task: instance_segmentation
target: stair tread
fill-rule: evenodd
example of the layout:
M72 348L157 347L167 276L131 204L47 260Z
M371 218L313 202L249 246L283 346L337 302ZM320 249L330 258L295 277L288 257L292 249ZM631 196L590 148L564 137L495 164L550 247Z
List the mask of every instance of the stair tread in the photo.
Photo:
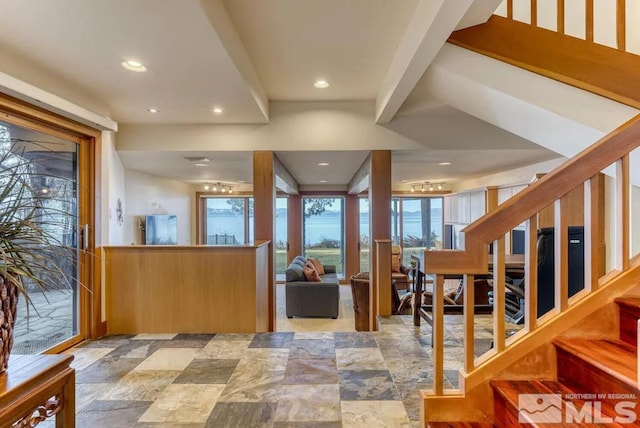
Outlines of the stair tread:
M559 394L564 398L575 393L556 380L498 380L496 381L491 381L491 385L495 392L501 395L508 404L518 412L519 406L519 394ZM545 422L544 427L576 427L583 426L579 423L561 423L561 424ZM620 425L615 423L600 424L598 423L593 423L588 426L599 427L620 427ZM569 400L581 409L585 401L576 399ZM601 416L612 416L604 414ZM537 426L535 423L530 426Z
M621 297L614 299L615 303L619 305L628 307L640 311L640 297L634 297L628 296L630 297Z
M595 340L574 338L557 338L553 340L554 345L594 366L613 377L633 388L637 388L637 352L636 348L627 343L619 340L599 339Z

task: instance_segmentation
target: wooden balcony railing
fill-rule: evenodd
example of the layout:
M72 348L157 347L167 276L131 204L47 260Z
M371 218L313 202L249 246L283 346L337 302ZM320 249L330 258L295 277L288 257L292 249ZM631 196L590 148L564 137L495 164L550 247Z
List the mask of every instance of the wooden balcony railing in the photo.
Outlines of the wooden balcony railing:
M637 258L630 259L630 207L629 154L640 145L640 115L636 117L499 206L464 229L464 250L423 251L423 272L434 277L433 308L433 347L434 377L433 394L437 396L444 394L444 332L443 287L444 275L462 275L464 284L464 365L460 377L462 391L478 386L492 376L498 368L514 362L518 356L509 350L533 337L538 345L549 339L542 330L546 323L555 323L575 306L609 284L616 277L638 263ZM525 240L525 325L521 331L507 339L505 335L505 235L524 221L526 225ZM538 213L550 205L555 207L554 245L555 269L555 308L539 318L537 308L537 253ZM568 284L568 220L569 216L568 193L584 184L584 289L569 299ZM474 275L489 273L489 244L493 244L493 348L477 359L474 351ZM615 216L607 220L615 225L607 251L612 261L610 271L605 274L603 267L604 252L602 242L605 227L601 186L604 181L599 178L600 172L614 165L609 171L615 172L615 190L610 200L615 204ZM575 309L571 315L572 319L578 316Z

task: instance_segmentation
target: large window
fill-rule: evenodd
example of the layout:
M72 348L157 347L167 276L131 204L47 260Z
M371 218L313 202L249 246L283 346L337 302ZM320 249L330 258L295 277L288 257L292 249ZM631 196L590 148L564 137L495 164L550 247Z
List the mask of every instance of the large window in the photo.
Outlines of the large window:
M278 197L276 200L275 224L276 222L275 232L276 269L277 279L282 279L283 281L287 266L288 229L288 212L287 210L288 198L284 197Z
M442 217L442 198L402 198L402 229L403 263L409 264L411 255L416 254L423 249L442 249L442 243L443 222Z
M304 255L308 258L317 258L324 264L335 265L339 276L344 275L344 199L327 197L303 197L303 231Z
M365 272L369 271L370 238L369 232L370 234L369 221L370 217L369 208L369 202L368 198L359 198L359 233L360 265L359 269L361 272Z
M253 198L239 197L226 198L214 197L206 198L205 208L206 212L205 230L206 244L211 245L239 245L253 241Z

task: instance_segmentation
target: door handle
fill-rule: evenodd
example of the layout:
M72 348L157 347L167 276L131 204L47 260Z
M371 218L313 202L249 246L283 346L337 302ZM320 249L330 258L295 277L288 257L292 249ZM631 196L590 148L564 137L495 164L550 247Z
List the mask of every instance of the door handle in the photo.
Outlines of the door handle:
M85 224L81 226L80 233L80 249L85 251L88 249L89 245L89 224Z

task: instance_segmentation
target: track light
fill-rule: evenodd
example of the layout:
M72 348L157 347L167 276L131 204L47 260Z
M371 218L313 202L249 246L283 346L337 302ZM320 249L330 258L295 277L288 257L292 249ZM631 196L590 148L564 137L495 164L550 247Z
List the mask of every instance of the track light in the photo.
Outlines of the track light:
M210 184L206 184L203 186L205 191L210 189L214 192L229 193L229 194L233 193L233 186L231 185L218 182Z
M411 185L410 191L411 193L415 193L416 191L425 192L427 191L432 192L436 190L437 189L438 191L443 190L445 183L443 182L439 182L435 183L426 181L428 182L415 184Z

